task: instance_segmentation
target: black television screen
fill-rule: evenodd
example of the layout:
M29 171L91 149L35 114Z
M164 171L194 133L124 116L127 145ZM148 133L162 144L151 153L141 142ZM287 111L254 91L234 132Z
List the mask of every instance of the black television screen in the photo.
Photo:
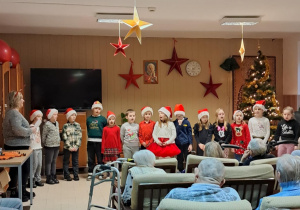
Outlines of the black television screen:
M94 101L98 100L98 101L102 102L102 90L101 69L53 69L31 68L31 109L42 109L55 108L60 111L64 111L65 109L70 107L77 110L81 110L90 109Z

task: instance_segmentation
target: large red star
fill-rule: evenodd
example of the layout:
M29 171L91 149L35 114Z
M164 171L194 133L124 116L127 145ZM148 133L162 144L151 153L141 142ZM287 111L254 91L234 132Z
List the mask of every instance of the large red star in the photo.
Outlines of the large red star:
M131 65L130 69L129 74L120 74L118 75L127 80L126 86L125 88L126 90L131 83L134 84L138 89L139 87L137 83L136 80L137 79L142 76L144 75L142 74L133 74L133 70L132 65L133 67L133 63L131 60Z
M177 53L175 47L174 45L172 57L171 59L167 59L161 60L163 62L170 65L170 68L168 72L168 75L172 72L174 68L183 76L182 73L180 65L189 60L190 59L182 58L178 58Z
M119 36L118 44L110 43L116 50L114 54L115 57L120 51L126 58L126 55L124 49L125 49L130 45L128 44L122 44L122 41L120 37Z
M218 99L218 96L216 90L218 87L222 85L222 83L218 83L214 84L212 81L212 77L210 74L210 80L208 84L206 83L200 82L206 89L206 91L204 95L204 97L210 93L214 94Z

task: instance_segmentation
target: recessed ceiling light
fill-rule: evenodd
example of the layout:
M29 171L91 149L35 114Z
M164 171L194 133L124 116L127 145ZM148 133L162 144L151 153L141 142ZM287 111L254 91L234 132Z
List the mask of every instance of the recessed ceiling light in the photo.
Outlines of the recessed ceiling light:
M128 19L132 19L133 17L133 13L98 13L96 14L97 22L104 23L119 23L120 20Z
M223 25L255 25L261 21L261 17L259 16L225 16L220 20L220 24Z

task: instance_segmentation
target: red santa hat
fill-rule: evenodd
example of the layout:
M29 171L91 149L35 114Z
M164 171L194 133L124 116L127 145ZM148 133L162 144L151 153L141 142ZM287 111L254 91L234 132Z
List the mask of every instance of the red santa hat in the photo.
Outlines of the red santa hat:
M209 114L208 109L204 108L206 109L198 110L198 120L200 121L201 118L206 115L206 117L207 115L209 119Z
M264 104L265 106L265 100L258 100L260 101L256 101L255 105L253 106L253 110L254 112L254 108L257 107L258 107L264 111L266 111Z
M53 108L52 109L48 109L46 113L46 116L49 121L53 115L53 114L57 114L58 112L58 110Z
M234 121L236 117L237 112L238 113L241 113L242 115L242 120L244 117L244 115L242 111L240 110L236 110L235 112L234 110L233 119Z
M30 113L30 121L33 121L37 115L42 115L43 117L43 113L39 110L32 110Z
M153 116L153 109L151 107L147 106L143 107L141 110L141 114L143 118L144 116L144 114L149 111L150 111Z
M66 115L66 119L68 120L71 115L76 114L77 117L77 112L73 109L72 108L68 108L65 112L64 114Z
M108 111L107 114L107 122L109 119L110 118L114 116L115 118L116 116L112 111Z
M99 109L103 110L103 106L102 105L99 101L95 101L92 106L92 109L97 108L101 108Z
M157 111L162 112L170 119L172 119L172 111L170 106L165 106L167 107L162 107Z
M185 112L184 108L182 104L176 104L175 106L174 113L175 117L177 115L181 115L185 116Z

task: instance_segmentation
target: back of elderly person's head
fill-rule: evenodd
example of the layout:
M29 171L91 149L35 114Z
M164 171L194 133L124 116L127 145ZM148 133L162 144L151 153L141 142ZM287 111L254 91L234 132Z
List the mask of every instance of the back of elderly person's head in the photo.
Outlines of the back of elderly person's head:
M248 145L248 149L252 151L253 155L251 156L263 155L265 154L267 149L266 145L263 141L263 140L258 138L254 138L253 140L252 138Z
M279 176L279 181L280 183L284 182L295 181L300 181L300 157L296 156L293 156L289 154L286 154L277 159L276 170Z
M152 167L155 165L155 155L150 151L146 149L145 150L141 150L134 153L133 158L135 162L138 166L141 165Z
M212 141L207 143L206 142L204 152L204 156L208 157L223 158L224 158L224 153L221 147L218 142L214 141Z
M224 165L221 161L216 159L217 158L209 158L202 160L198 166L199 167L195 169L196 177L198 179L197 182L202 183L220 184L224 181L225 169Z

